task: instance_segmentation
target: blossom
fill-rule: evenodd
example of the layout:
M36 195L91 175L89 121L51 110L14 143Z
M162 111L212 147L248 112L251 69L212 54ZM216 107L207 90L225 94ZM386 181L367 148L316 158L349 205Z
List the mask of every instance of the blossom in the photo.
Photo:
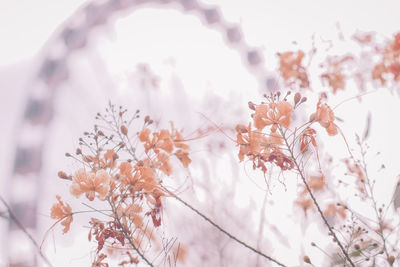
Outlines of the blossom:
M147 154L150 149L153 149L156 153L161 149L168 153L172 153L174 146L174 142L169 132L169 131L164 129L159 132L153 132L152 134L152 138L150 138L150 132L151 132L148 128L144 128L139 134L139 140L144 143L145 151Z
M187 168L190 163L191 163L191 159L189 157L189 153L184 151L180 149L175 152L175 156L179 159L184 167Z
M129 184L133 184L134 182L132 175L132 169L133 171L132 165L128 162L122 162L119 167L120 171L120 177L124 182L124 183L128 185Z
M172 125L172 129L171 134L174 144L175 147L178 148L179 148L185 151L189 150L189 146L183 142L185 141L180 131L179 131L174 128L173 129L173 125Z
M141 215L140 214L143 210L143 209L140 205L134 204L132 204L125 207L121 205L118 206L116 210L117 212L118 217L122 219L124 225L128 225L127 222L128 219L136 225L136 227L142 228L141 227L143 224L143 219Z
M160 166L159 169L167 175L170 175L172 172L172 167L169 160L169 156L165 153L159 152L157 155L158 162Z
M317 104L317 111L311 115L311 120L314 120L320 123L321 126L325 128L328 134L332 136L336 135L338 132L336 124L333 121L336 119L332 110L326 103L322 104L321 103L321 98L320 98Z
M239 153L238 156L240 161L243 161L245 155L249 156L250 155L259 155L266 146L267 142L267 137L266 139L265 135L260 132L251 130L251 123L249 123L249 125L246 131L246 132L239 131L237 134L237 143L240 147ZM242 134L247 133L247 136Z
M78 170L75 174L72 179L72 184L70 188L71 194L78 197L84 193L89 200L93 201L97 192L98 198L102 200L108 195L110 188L110 175L106 171L102 169L95 172L94 171L88 172L83 168Z
M339 89L343 90L345 87L345 81L346 77L344 73L343 72L344 66L347 62L355 60L353 56L345 56L340 58L337 57L333 58L329 57L327 60L326 67L327 67L327 71L321 75L322 81L327 81L329 85L333 90L334 95Z
M300 146L300 150L303 154L307 152L310 142L316 149L317 147L316 141L314 135L315 137L316 132L313 128L307 127L301 134L299 138Z
M308 180L307 179L307 183L310 189L311 189L314 191L322 191L325 187L326 182L325 181L325 176L321 175L319 176L310 176ZM301 195L304 196L308 194L308 190L307 190L306 186L304 186Z
M294 52L290 51L277 54L280 58L280 65L279 69L282 76L286 83L298 82L301 88L305 88L309 87L309 81L307 73L305 68L302 64L302 61L305 55L303 51L299 50L300 51Z
M257 106L255 110L254 118L254 122L255 126L258 130L262 130L266 126L273 125L271 129L272 132L275 132L278 124L286 128L288 128L290 124L291 120L291 116L293 111L293 106L286 101L281 101L276 103L274 102L268 105L262 104Z
M138 164L134 166L136 171L134 176L133 179L135 183L134 187L135 191L139 191L143 190L147 193L153 193L151 192L160 190L158 186L158 182L156 177L156 173L154 169L147 166L139 166Z
M307 216L307 211L314 208L312 204L312 200L308 197L302 196L295 201L295 205L296 205L302 208L305 216Z
M262 105L257 105L255 109L255 113L253 118L254 122L254 126L259 130L262 130L264 127L269 125L273 123L267 118L267 115L269 110L269 106L264 104L260 104Z
M150 142L150 138L149 136L151 132L149 128L144 128L139 134L138 136L140 141L143 142Z
M343 205L339 205L339 206L332 203L328 205L324 212L324 215L327 217L335 217L338 215L343 219L347 218L346 217L346 214L345 209Z
M118 157L114 150L110 149L109 151L108 149L104 155L104 160L102 166L112 169L116 167L117 162L116 160Z
M70 228L70 224L71 224L73 220L72 213L73 215L72 210L70 206L62 201L60 196L58 194L56 197L58 201L58 203L54 204L51 209L51 218L60 220L62 225L64 226L63 233L67 233L68 232Z

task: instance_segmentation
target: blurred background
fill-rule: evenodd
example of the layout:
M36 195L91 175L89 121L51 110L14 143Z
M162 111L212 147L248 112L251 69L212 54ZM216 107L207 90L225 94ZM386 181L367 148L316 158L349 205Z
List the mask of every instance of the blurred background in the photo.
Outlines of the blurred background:
M378 1L263 1L259 0L239 1L156 0L62 1L4 1L0 2L0 122L0 194L11 206L16 215L40 244L53 221L48 215L57 194L78 207L80 202L69 195L69 184L56 178L59 170L74 171L78 166L64 157L65 152L73 152L82 133L92 127L96 113L103 110L109 101L126 107L132 112L138 109L154 118L158 127L167 127L170 121L190 135L200 129L207 130L217 125L227 133L214 130L212 134L193 143L193 165L188 173L180 173L182 181L188 178L193 184L184 195L207 214L243 239L292 266L301 264L306 245L317 238L312 229L323 230L323 226L307 224L301 213L293 208L297 184L275 181L271 195L261 174L252 172L251 166L238 165L236 145L225 135L235 138L234 126L249 121L248 101L259 102L262 94L270 92L280 82L277 78L277 52L301 49L309 52L316 44L326 48L330 41L348 37L358 31L376 32L390 38L400 27L398 16L399 2L394 0ZM178 204L170 207L176 214L171 216L170 230L182 243L198 252L188 254L186 266L270 266L260 259L238 246ZM363 104L358 103L359 114L351 113L352 106L344 107L337 112L349 118L341 128L353 138L355 129L364 129L367 111L374 110L373 123L378 130L371 134L371 142L384 156L383 161L388 161L387 175L394 178L385 182L393 188L399 167L390 162L397 153L399 130L397 126L387 130L388 110L398 112L398 97L389 91L365 97ZM93 256L93 244L87 243L87 232L77 225L84 225L89 218L81 217L68 235L62 235L59 227L48 234L43 246L43 252L55 266L89 266ZM45 266L24 234L6 220L0 220L0 266ZM354 90L331 99L337 103L354 95ZM338 44L336 52L353 51L354 47ZM320 263L324 260L324 255L306 251ZM298 251L289 257L287 250Z

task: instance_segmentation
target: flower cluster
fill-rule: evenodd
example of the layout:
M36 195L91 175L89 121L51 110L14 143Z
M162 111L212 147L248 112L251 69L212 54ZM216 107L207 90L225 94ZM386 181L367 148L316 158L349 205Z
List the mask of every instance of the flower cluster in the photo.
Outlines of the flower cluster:
M320 125L325 128L328 134L332 136L336 135L338 133L338 129L336 124L334 122L335 118L334 114L332 110L326 103L322 104L321 103L321 98L320 98L317 104L317 111L310 116L310 121L314 121L319 122Z
M287 84L299 84L300 88L307 88L310 86L310 82L308 76L306 68L302 64L303 59L305 55L303 51L300 50L296 52L290 51L282 53L278 53L280 61L279 70L282 77Z
M286 99L280 100L280 95L275 95L266 98L270 101L269 102L256 105L250 102L249 107L255 112L252 116L255 129L253 128L251 123L246 127L242 125L236 126L237 136L236 141L240 148L238 156L239 156L240 161L243 161L245 156L253 162L253 168L259 168L265 173L267 169L265 164L268 163L273 164L280 167L281 170L291 170L294 166L292 160L285 154L281 148L283 140L282 133L289 128L294 107Z
M394 81L399 82L400 80L400 33L397 33L392 41L387 44L381 56L381 62L374 67L372 74L372 79L381 81L381 85L385 85L387 80L388 80L388 76L392 76Z
M148 261L144 255L146 248L153 246L141 244L145 241L158 243L155 231L162 223L163 198L170 196L170 192L162 185L163 175L171 175L173 169L171 159L174 155L183 167L187 168L191 161L189 154L189 147L185 142L181 131L176 130L171 124L171 130L163 129L159 131L151 131L152 120L146 115L141 131L130 135L129 125L140 116L137 111L130 121L125 119L125 111L121 106L119 112L115 111L115 106L110 104L105 115L98 114L97 119L105 122L105 126L95 126L93 133L84 132L85 137L79 139L79 147L74 155L67 153L66 155L73 158L82 164L82 168L78 169L74 174L68 175L64 172L59 172L59 177L71 181L70 193L78 198L83 195L91 202L96 200L103 204L104 210L99 210L85 203L94 212L98 212L101 217L93 217L90 221L89 242L93 237L97 244L96 258L93 264L97 266L107 266L106 260L108 249L118 249L122 252L134 251L136 255L128 253L129 259L121 263L137 263L140 259ZM83 211L75 212L57 196L58 203L53 205L50 216L65 226L63 233L68 232L74 215ZM149 218L152 223L148 223Z

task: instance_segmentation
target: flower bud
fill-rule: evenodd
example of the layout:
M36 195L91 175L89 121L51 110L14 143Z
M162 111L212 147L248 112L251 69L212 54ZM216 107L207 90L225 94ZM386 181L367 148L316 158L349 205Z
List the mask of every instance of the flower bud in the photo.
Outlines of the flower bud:
M301 95L298 91L294 96L294 104L296 105L300 102L301 98Z
M250 100L248 103L248 107L252 110L255 110L255 107L254 102L253 104Z
M395 257L392 255L391 255L388 260L390 265L394 265L393 264L395 260Z
M122 134L126 136L128 133L128 129L125 125L121 125L120 130Z
M65 172L61 171L58 172L58 177L62 179L70 179L70 178Z

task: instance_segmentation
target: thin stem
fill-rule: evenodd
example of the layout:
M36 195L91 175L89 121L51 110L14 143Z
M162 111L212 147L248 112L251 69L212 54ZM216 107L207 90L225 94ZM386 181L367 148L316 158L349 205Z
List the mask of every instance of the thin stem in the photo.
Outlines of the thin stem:
M294 155L294 151L292 150L290 145L288 142L284 132L282 131L281 127L278 127L285 143L288 148L290 155L301 178L309 194L321 217L325 224L328 228L330 233L331 233L342 252L352 267L356 267L355 266L351 259L349 255L344 248L337 236L328 222L321 209L306 180L304 174L297 161Z
M260 248L260 244L262 239L264 227L265 213L266 206L268 198L268 192L265 192L262 209L261 210L261 216L259 224L259 228L257 244L257 250L261 249ZM256 264L257 267L259 266L259 255L257 255L257 259Z
M369 178L367 167L366 168L365 152L363 148L361 143L359 143L360 149L361 149L362 161L362 168L365 175L365 178L367 182L368 188L370 192L370 196L369 196L373 204L373 208L377 219L379 227L379 231L376 231L382 240L383 244L383 250L384 250L387 261L390 262L389 255L386 244L386 239L383 234L384 227L383 226L382 214L378 212L377 203L376 198L375 200L374 194L373 187ZM367 188L365 184L365 182L363 182L364 188L367 193ZM392 263L391 266L393 265Z
M252 247L231 234L225 230L220 226L214 222L209 218L203 214L198 210L186 202L176 195L171 192L163 186L162 187L177 200L187 207L193 211L213 226L233 240L252 251L261 256L269 260L280 266L286 266L278 261L271 257Z
M134 243L131 237L121 222L116 210L110 200L108 201L113 211L114 217L114 218L118 223L121 227L122 231L132 247L136 252L149 266L154 267L154 266L144 255Z
M9 213L10 217L15 223L24 233L30 240L36 248L37 249L40 256L48 266L52 267L53 266L42 252L38 244L33 237L27 230L24 226L18 219L13 212L8 204L1 195L0 198L1 201L7 209L8 213Z

